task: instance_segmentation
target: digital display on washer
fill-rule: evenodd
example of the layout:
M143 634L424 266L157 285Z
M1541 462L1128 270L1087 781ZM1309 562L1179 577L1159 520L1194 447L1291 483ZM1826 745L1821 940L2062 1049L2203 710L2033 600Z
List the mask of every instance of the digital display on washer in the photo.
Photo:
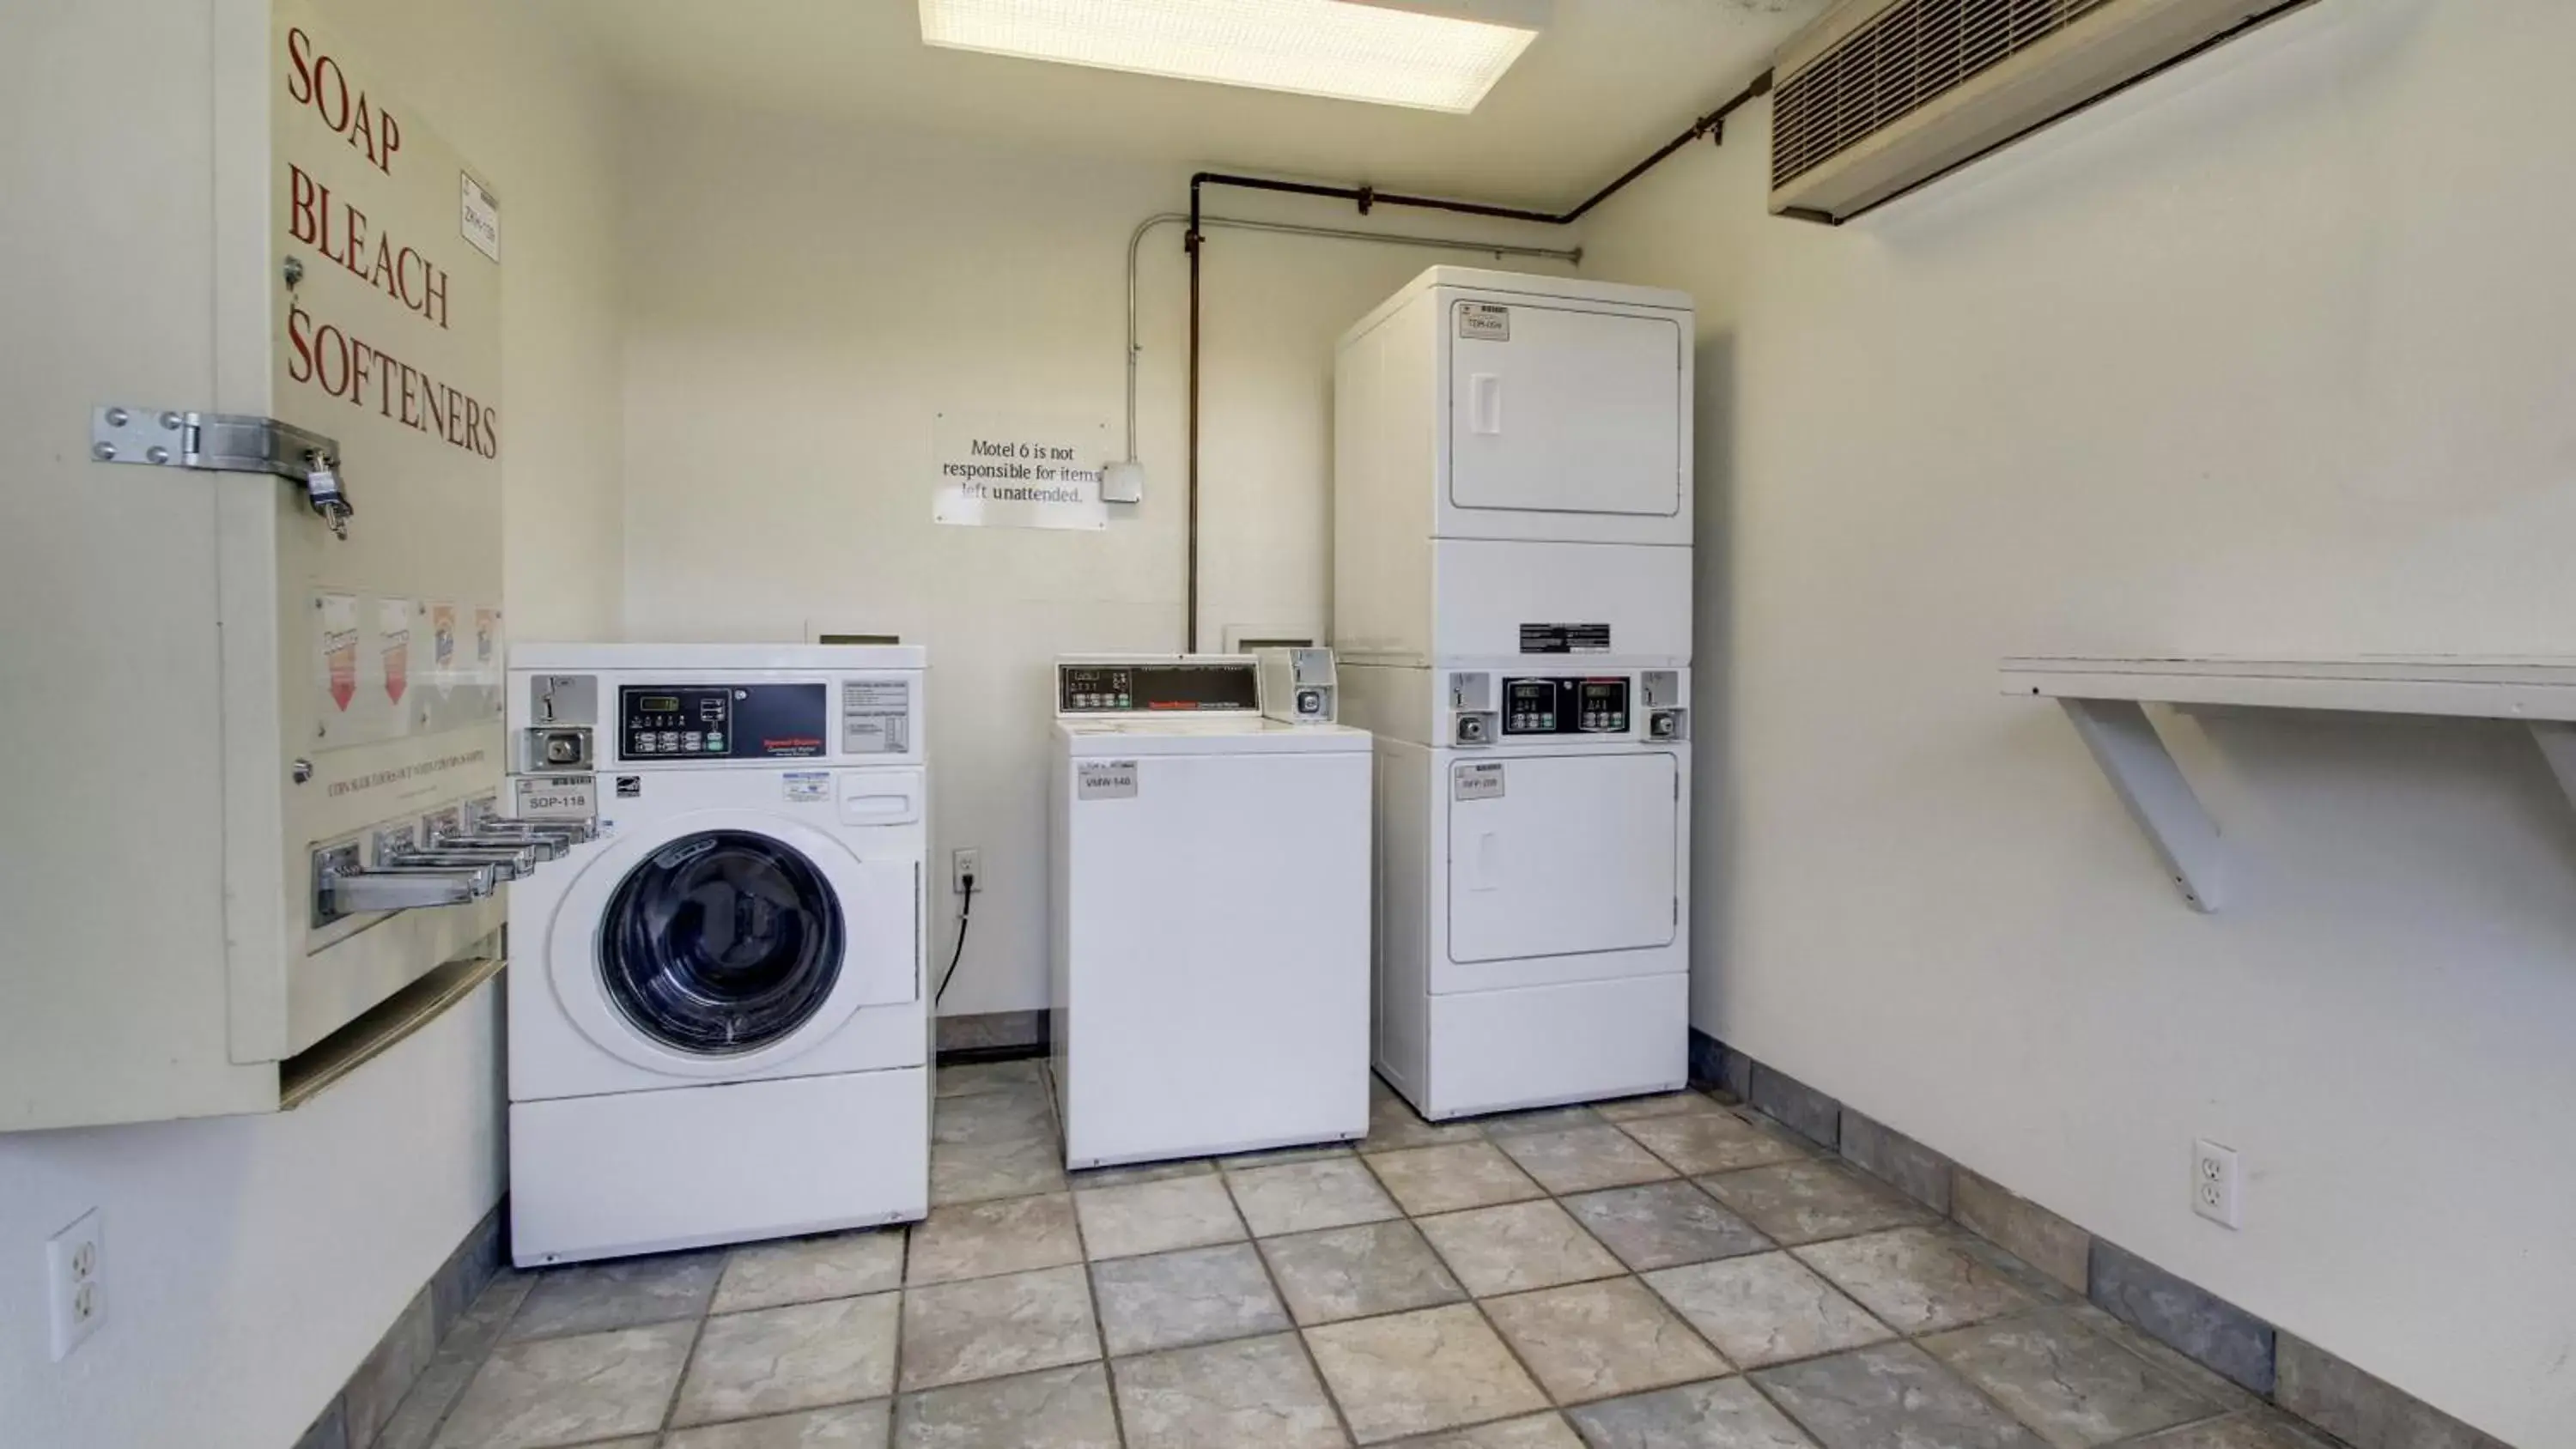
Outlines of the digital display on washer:
M1625 733L1629 726L1630 681L1626 679L1508 678L1503 682L1502 734L1509 736Z
M1059 666L1059 711L1070 715L1139 711L1166 712L1217 711L1259 711L1258 666L1248 661L1195 663L1067 664Z
M812 758L827 751L826 685L814 683L620 687L619 753L625 759L714 759Z

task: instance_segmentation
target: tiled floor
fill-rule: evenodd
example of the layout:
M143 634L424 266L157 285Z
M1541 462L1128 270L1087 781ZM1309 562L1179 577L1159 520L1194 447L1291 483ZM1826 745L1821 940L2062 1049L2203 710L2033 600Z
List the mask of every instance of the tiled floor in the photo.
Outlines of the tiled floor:
M380 1439L380 1449L881 1449L1215 1449L1397 1443L1428 1449L2038 1449L2314 1449L2320 1442L2013 1260L1760 1120L1697 1093L1435 1127L1381 1088L1364 1146L1065 1174L1040 1063L955 1068L941 1074L930 1219L914 1227L501 1277L461 1324Z

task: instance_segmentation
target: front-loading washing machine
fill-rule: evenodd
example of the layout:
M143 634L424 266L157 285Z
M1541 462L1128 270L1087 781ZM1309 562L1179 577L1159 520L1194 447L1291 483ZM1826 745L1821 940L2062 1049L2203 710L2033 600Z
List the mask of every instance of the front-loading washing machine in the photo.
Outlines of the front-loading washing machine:
M506 810L528 819L591 814L598 833L510 888L509 1059L512 1255L522 1267L918 1219L926 1210L931 1051L923 985L928 776L922 758L924 653L904 646L520 645L511 650L507 703L513 774Z

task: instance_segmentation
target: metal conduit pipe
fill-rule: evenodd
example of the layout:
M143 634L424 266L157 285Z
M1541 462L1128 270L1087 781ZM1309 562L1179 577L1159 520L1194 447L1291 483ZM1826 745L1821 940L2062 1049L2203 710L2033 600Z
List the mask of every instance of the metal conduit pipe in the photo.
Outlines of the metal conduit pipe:
M1478 252L1501 257L1523 257L1581 263L1581 248L1555 248L1247 219L1201 216L1196 223L1198 229L1222 228L1352 241ZM1187 562L1185 592L1187 652L1196 652L1198 641L1198 379L1200 279L1192 250L1188 401L1189 457L1186 508ZM1125 462L1138 462L1139 326L1139 254L1145 236L1158 225L1191 223L1188 213L1172 212L1148 216L1131 234L1127 257Z
M1207 217L1203 211L1203 189L1214 186L1350 201L1366 216L1379 204L1554 226L1574 223L1686 145L1705 137L1723 144L1724 122L1737 109L1770 91L1774 76L1767 69L1739 92L1570 209L1556 212L1378 190L1370 186L1342 186L1205 171L1192 176L1184 245L1189 259L1190 303L1187 399L1186 649L1198 650L1199 539L1201 254L1207 228L1223 225L1242 227L1247 223ZM1140 225L1130 243L1129 390L1129 457L1133 459L1136 338L1135 329L1135 255L1145 231L1166 218L1157 216ZM1544 249L1412 239L1417 244L1450 246L1501 254L1546 255ZM1340 233L1360 240L1398 240L1369 233ZM1263 224L1257 229L1306 230L1281 224ZM1580 263L1579 248L1565 259Z

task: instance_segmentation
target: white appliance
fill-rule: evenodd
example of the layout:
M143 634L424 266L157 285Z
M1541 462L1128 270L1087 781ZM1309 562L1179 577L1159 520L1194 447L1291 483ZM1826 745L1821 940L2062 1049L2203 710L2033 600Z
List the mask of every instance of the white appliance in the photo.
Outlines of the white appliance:
M528 645L511 650L507 698L514 770L509 800L524 820L596 815L597 836L512 887L509 1052L512 1254L523 1267L921 1218L926 1211L930 1098L929 1023L923 994L927 779L922 757L924 658L920 648L744 645Z
M1249 656L1101 656L1060 661L1055 672L1055 754L1051 792L1053 1053L1069 1165L1076 1168L1364 1137L1368 1124L1371 737L1339 725L1264 719L1259 664Z
M1424 1115L1436 1118L1665 1090L1687 1081L1692 307L1681 293L1456 268L1432 268L1344 335L1336 361L1336 646L1343 717L1377 735L1376 1066Z

